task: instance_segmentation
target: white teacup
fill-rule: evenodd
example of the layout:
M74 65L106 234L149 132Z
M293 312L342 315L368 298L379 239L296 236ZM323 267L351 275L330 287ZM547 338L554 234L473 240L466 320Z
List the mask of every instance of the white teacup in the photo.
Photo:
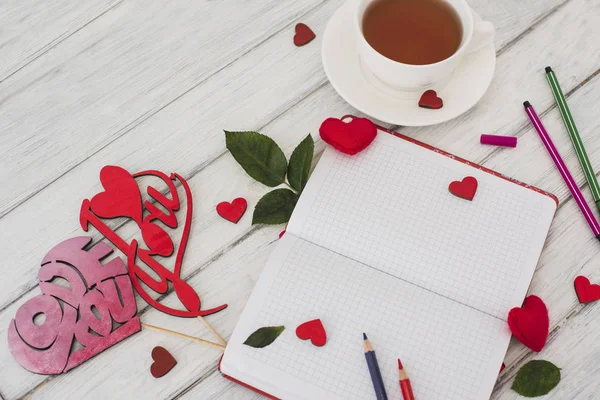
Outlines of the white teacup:
M468 5L465 0L446 0L455 9L459 17L463 32L462 41L457 51L451 56L436 63L424 65L414 65L401 63L390 59L376 51L366 40L362 31L362 25L364 13L367 8L374 0L353 0L355 29L358 37L358 53L364 67L368 68L370 72L388 88L403 91L414 91L435 88L441 89L440 85L447 83L457 65L464 56L480 49L491 42L494 37L494 26L489 22L484 22Z

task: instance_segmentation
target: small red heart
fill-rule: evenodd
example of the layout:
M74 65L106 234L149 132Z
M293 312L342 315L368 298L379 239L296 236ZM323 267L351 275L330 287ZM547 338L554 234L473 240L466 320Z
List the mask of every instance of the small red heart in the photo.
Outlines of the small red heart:
M354 155L368 147L375 138L377 134L377 127L369 120L365 118L354 118L348 123L336 118L327 118L321 125L319 130L321 138L337 150L345 154Z
M418 103L419 107L431 109L439 109L443 107L443 100L437 96L436 91L432 90L426 90L421 97Z
M293 39L295 45L299 47L305 45L311 41L316 37L315 33L304 23L298 23L295 27L295 35Z
M216 209L218 214L225 219L231 222L236 223L239 221L245 212L247 207L247 201L243 198L235 198L231 203L227 202L222 202L217 205Z
M158 378L162 377L170 371L177 363L175 359L168 350L160 346L156 346L152 351L151 356L154 361L151 366L150 371L153 377Z
M461 181L454 181L449 184L448 190L454 195L469 201L473 200L477 190L478 184L477 179L471 176L467 176Z
M549 330L549 320L547 308L542 300L538 296L531 295L526 298L521 308L514 308L510 310L508 317L508 324L513 335L523 344L534 351L539 352L543 349L547 339Z
M138 225L142 223L142 201L140 192L137 183L131 174L123 168L116 166L104 166L100 172L100 178L104 191L94 196L91 200L90 207L95 214L103 218L129 217L138 223Z
M303 340L310 339L313 345L320 347L325 345L327 340L326 332L322 323L320 319L313 319L315 320L308 321L302 324L297 327L296 332L297 337Z
M583 276L578 276L574 281L575 290L579 300L582 303L592 302L600 299L600 285L590 283L589 279Z

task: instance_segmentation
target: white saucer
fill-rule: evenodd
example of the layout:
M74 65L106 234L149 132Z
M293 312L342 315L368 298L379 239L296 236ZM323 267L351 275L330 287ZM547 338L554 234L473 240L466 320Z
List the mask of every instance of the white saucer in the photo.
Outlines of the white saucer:
M400 92L386 87L368 71L362 68L357 51L355 36L353 31L351 2L346 2L333 16L328 23L323 37L322 48L322 60L325 72L332 85L341 97L358 110L378 120L396 125L409 126L424 126L438 124L457 117L472 108L481 98L488 88L492 80L496 62L496 57L493 43L464 58L456 69L450 81L437 87L432 87L444 101L444 107L436 110L426 109L418 107L418 101L423 92Z

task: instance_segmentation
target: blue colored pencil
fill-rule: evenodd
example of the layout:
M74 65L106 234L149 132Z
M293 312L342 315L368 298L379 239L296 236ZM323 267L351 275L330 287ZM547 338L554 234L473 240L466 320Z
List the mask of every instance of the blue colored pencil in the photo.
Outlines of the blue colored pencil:
M364 345L364 352L367 363L372 381L374 388L377 400L388 400L387 394L385 388L382 377L374 350L367 337L365 333L363 333Z

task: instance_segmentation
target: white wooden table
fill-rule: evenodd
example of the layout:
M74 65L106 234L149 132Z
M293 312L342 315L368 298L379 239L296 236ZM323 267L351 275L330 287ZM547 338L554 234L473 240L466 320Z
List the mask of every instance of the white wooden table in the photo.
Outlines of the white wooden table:
M254 399L258 396L223 379L216 368L221 352L146 329L67 374L51 377L32 374L21 368L11 357L6 345L7 327L19 306L38 293L37 272L42 257L51 247L64 239L83 234L77 220L81 200L101 191L98 175L102 165L120 165L131 171L154 169L177 172L187 178L195 198L191 240L184 260L183 275L201 295L206 307L228 302L229 308L208 320L228 338L283 227L251 226L251 211L236 225L222 221L213 209L218 202L244 196L251 209L268 189L247 176L225 149L223 130L258 130L273 137L288 155L307 132L312 132L319 154L325 146L318 138L318 125L327 117L356 112L338 96L328 82L321 67L320 42L326 22L343 0L89 0L3 0L0 4L0 288L0 394L3 398L86 399L133 398ZM571 282L580 273L600 282L600 249L523 111L522 101L533 102L588 200L592 200L542 70L549 64L557 72L593 164L600 170L599 110L600 94L600 4L599 0L469 0L475 11L496 25L497 70L487 95L473 110L451 122L428 128L399 128L403 133L557 194L560 205L530 290L547 302L551 323L550 337L543 353L535 354L514 340L511 345L493 399L511 399L519 397L509 389L517 369L531 359L547 359L562 368L562 380L549 399L600 399L600 304L581 306L576 299ZM208 331L196 319L177 319L154 310L138 299L141 321L208 338ZM151 348L163 344L180 362L167 376L156 380L149 374ZM520 143L514 151L479 145L480 133L517 135ZM317 39L301 49L292 45L295 23L306 22L317 34Z

